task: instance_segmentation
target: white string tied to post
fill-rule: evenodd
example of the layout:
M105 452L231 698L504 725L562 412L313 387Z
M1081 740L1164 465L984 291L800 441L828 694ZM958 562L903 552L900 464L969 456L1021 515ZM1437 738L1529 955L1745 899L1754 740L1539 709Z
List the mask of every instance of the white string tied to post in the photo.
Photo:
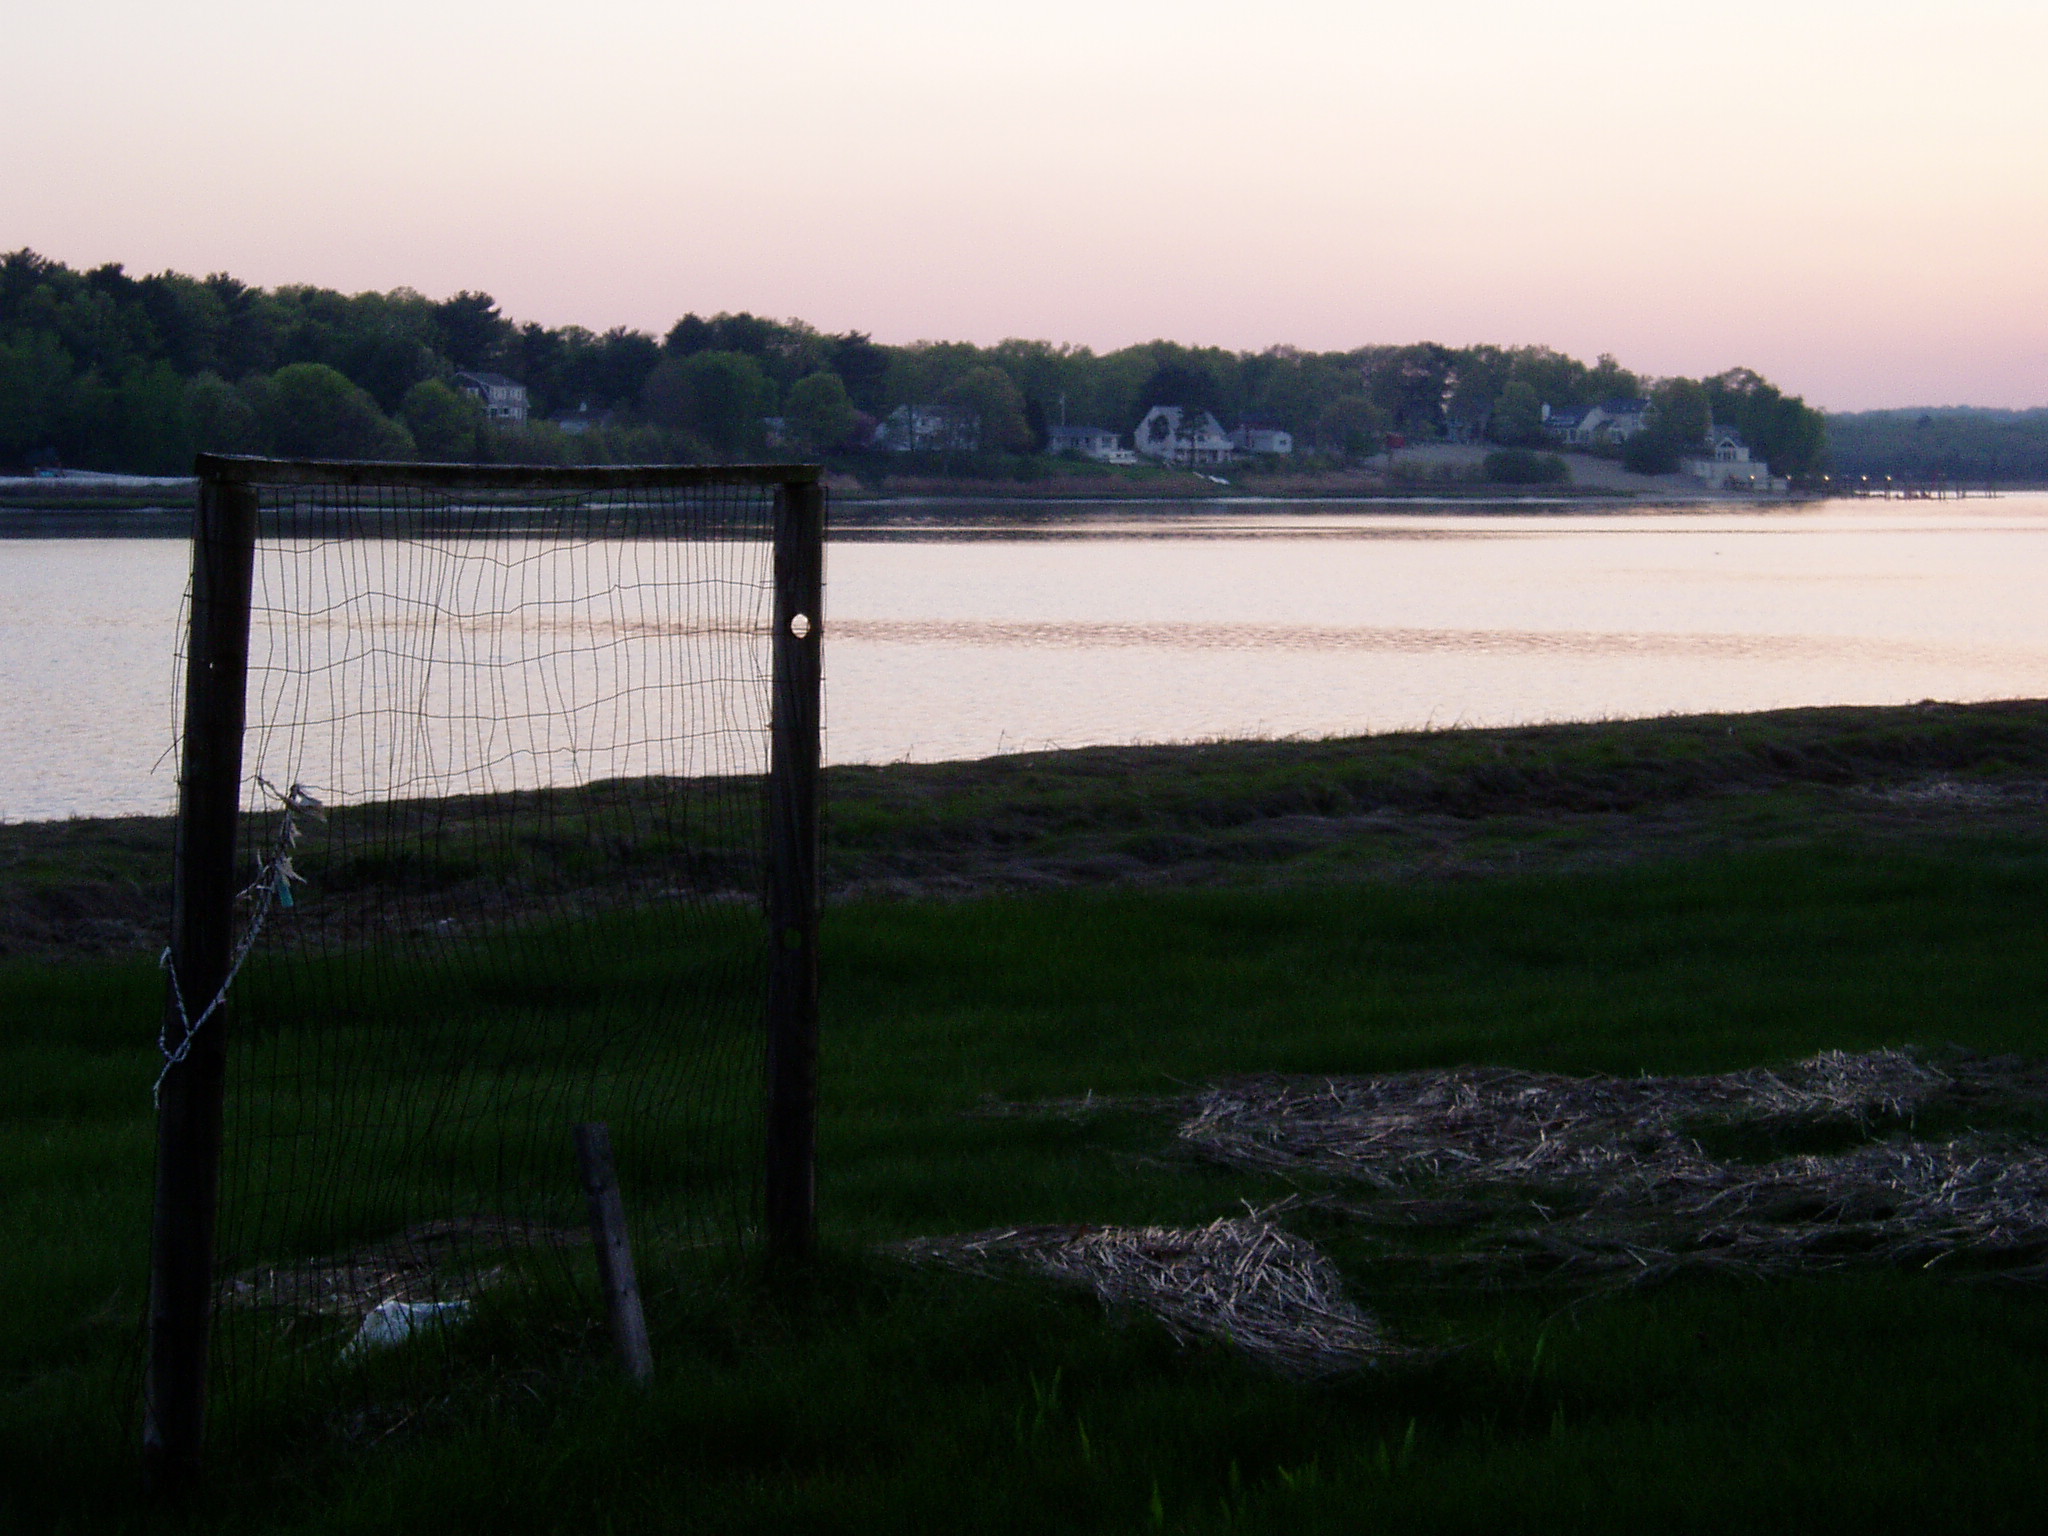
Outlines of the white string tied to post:
M290 887L305 880L293 868L292 853L300 838L299 816L324 820L322 803L302 784L295 782L284 792L258 774L254 782L278 801L282 813L275 838L253 881L236 894L235 901L251 903L248 922L233 951L228 972L217 992L195 1018L189 1014L169 945L162 952L159 965L168 975L171 999L182 1034L177 1046L169 1045L170 1019L160 1027L158 1045L164 1063L152 1087L152 1105L159 1103L161 1087L173 1068L186 1059L199 1030L220 1008L272 911L279 906L289 909L294 903Z

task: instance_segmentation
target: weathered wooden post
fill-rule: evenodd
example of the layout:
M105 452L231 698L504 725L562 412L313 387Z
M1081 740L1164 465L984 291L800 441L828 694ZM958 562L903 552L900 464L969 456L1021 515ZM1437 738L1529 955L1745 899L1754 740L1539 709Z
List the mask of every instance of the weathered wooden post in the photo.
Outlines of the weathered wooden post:
M202 463L194 533L182 751L174 854L170 965L164 1042L173 1057L159 1084L156 1176L152 1228L144 1424L145 1472L152 1489L172 1493L190 1485L199 1472L203 1448L226 1064L227 1007L215 1004L229 978L234 940L235 848L239 812L251 589L259 501L252 486L222 482Z
M586 1193L601 1286L605 1294L609 1322L627 1374L637 1383L646 1384L654 1374L651 1348L606 1124L577 1123L574 1132L580 1170Z
M818 1009L819 844L821 793L820 735L824 490L815 480L785 482L778 488L774 540L773 664L769 817L769 920L771 949L768 1003L765 1225L769 1256L782 1263L808 1256L815 1238Z

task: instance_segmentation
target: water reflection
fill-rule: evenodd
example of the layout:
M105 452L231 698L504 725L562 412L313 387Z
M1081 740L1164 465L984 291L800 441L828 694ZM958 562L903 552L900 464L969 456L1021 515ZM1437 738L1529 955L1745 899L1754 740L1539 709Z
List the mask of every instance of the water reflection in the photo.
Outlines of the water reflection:
M1790 510L1588 512L1577 505L1391 511L1364 504L1047 508L940 506L839 509L827 568L828 757L841 762L958 757L1052 745L1362 731L1782 706L2048 694L2048 496L1934 505L1848 503ZM162 810L172 798L170 771L150 772L169 736L173 638L187 554L176 540L0 539L0 816ZM546 621L590 633L667 631L683 616L601 605Z

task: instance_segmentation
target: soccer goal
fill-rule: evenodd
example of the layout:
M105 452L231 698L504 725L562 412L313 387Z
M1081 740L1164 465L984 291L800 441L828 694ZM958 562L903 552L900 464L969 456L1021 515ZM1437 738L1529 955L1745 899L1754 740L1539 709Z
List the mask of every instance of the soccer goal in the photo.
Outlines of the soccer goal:
M234 1435L347 1403L365 1431L471 1356L501 1359L596 1293L604 1243L593 1244L575 1138L605 1127L642 1275L671 1276L748 1247L800 1257L813 1231L823 492L814 466L548 468L302 462L202 456L184 665L173 915L163 1024L143 1426L145 1457L159 1486L196 1476L211 1414Z

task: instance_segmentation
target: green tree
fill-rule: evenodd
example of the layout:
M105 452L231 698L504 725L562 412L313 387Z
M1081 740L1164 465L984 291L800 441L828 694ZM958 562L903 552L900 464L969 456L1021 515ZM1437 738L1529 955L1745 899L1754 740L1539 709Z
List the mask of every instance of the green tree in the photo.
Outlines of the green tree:
M1512 378L1513 354L1505 348L1489 345L1477 345L1461 349L1455 354L1451 396L1446 405L1446 414L1454 426L1465 431L1490 431L1497 400Z
M1511 378L1528 382L1543 402L1565 408L1595 403L1588 381L1590 371L1583 362L1545 346L1529 346L1512 349Z
M832 340L830 355L830 370L842 379L852 400L858 409L880 414L885 402L885 388L890 366L890 348L874 343L867 333L850 331Z
M25 333L11 343L0 342L0 459L17 460L55 445L68 413L73 385L72 362L54 333Z
M465 290L431 307L440 351L459 369L489 368L498 362L501 354L515 344L514 327L499 313L496 302L489 293Z
M252 381L250 392L258 416L275 450L289 457L383 460L413 458L416 448L408 431L379 412L372 396L334 369L314 362L288 365L263 381Z
M852 430L857 416L845 384L835 372L821 371L804 377L791 386L784 403L784 413L801 442L813 452L829 452L842 445Z
M187 410L197 451L236 454L253 454L265 452L267 445L257 413L246 393L208 370L187 381L185 388Z
M728 458L760 447L765 432L761 421L774 407L774 388L759 364L747 354L727 351L709 351L669 357L652 370L642 390L642 411L656 424L689 433L714 454Z
M1212 370L1197 362L1170 357L1158 364L1142 386L1136 401L1136 414L1140 419L1156 405L1178 406L1189 412L1223 409L1223 392Z
M1690 448L1704 441L1713 424L1712 406L1706 388L1696 380L1673 378L1659 382L1651 397L1657 411L1651 429L1680 449Z
M488 424L482 434L481 455L491 462L527 465L563 466L578 461L578 440L547 421L530 421L523 423Z
M112 403L111 440L105 460L109 468L156 475L190 474L195 450L195 432L184 383L167 362L132 368L115 390Z
M1798 397L1789 397L1749 368L1735 368L1703 381L1715 421L1739 430L1757 458L1768 462L1774 473L1790 476L1814 474L1825 464L1828 448L1827 418Z
M436 380L421 380L406 392L401 407L401 416L423 457L433 461L458 462L473 460L480 456L480 437L484 422L483 411L474 397Z
M1589 402L1596 403L1610 400L1640 398L1642 387L1641 379L1630 370L1623 368L1612 354L1603 353L1598 356L1595 367L1586 374L1584 386Z
M1030 452L1033 442L1024 396L1006 372L991 365L968 370L938 395L938 404L978 421L981 448L1014 453Z
M1391 426L1411 436L1434 438L1441 435L1447 402L1453 397L1457 354L1437 343L1420 343L1402 347L1377 349L1366 359L1365 375L1368 392L1375 403L1388 414Z
M1674 377L1659 382L1650 393L1654 410L1647 426L1624 443L1622 457L1623 466L1638 473L1667 473L1677 470L1682 456L1703 442L1714 422L1708 391L1697 381Z
M1339 453L1347 458L1364 458L1381 451L1391 422L1388 413L1360 391L1338 396L1326 405L1317 418L1315 432L1317 444L1323 451Z
M1493 407L1490 434L1497 443L1513 446L1532 446L1542 443L1544 435L1543 403L1531 383L1519 379L1506 384Z

